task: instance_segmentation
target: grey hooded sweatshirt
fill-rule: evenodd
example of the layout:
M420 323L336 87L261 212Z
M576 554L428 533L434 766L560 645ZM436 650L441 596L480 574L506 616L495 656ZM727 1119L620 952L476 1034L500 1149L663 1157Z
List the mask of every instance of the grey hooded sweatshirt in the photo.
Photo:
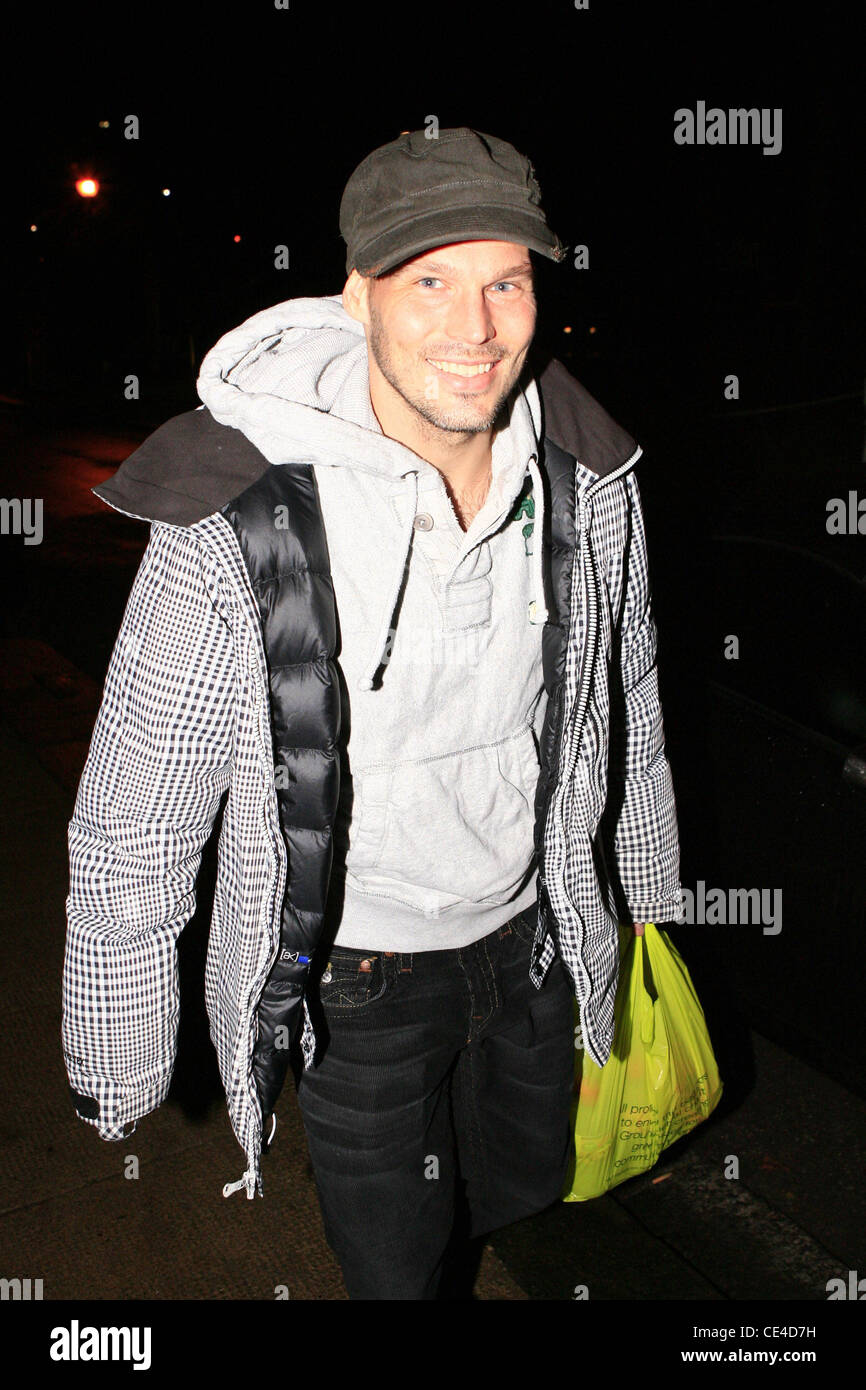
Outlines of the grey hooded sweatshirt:
M343 724L348 733L332 875L339 883L335 944L378 951L419 951L460 947L480 938L535 902L534 797L539 768L538 743L545 711L541 648L544 607L540 545L543 497L537 462L541 407L535 382L515 392L510 412L493 436L491 485L485 503L466 532L461 529L439 471L404 445L383 435L371 406L365 332L334 297L293 299L257 314L220 339L203 361L198 395L217 421L240 430L272 464L312 462L326 531L339 624L337 659L347 684Z

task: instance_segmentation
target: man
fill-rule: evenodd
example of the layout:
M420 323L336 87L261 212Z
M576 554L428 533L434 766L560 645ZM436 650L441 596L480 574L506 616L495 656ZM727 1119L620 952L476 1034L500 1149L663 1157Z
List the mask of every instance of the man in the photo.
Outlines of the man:
M220 340L201 365L201 409L163 425L96 495L154 526L116 644L71 824L64 1034L66 1065L78 1113L111 1140L164 1100L174 1063L177 1010L175 940L192 913L199 855L226 793L206 975L207 1006L234 1130L248 1157L244 1178L223 1191L262 1192L260 1156L291 1060L325 1224L352 1298L434 1299L461 1244L558 1200L569 1156L574 1049L573 999L579 1002L578 1042L600 1066L610 1053L619 953L619 927L675 918L680 900L675 809L663 736L634 442L556 362L535 373L528 359L537 321L531 254L562 260L566 250L547 226L531 164L503 140L465 129L405 133L363 160L345 188L340 214L349 272L342 296L294 300L258 314Z

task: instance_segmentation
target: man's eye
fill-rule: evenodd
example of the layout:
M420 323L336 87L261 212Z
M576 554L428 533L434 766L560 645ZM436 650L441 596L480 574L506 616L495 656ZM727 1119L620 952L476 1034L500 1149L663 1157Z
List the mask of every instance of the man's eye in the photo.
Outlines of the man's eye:
M495 289L500 289L502 288L515 290L519 288L512 282L498 282L492 287Z
M442 283L435 277L427 276L429 277L422 277L417 283L423 286L429 284L438 283Z

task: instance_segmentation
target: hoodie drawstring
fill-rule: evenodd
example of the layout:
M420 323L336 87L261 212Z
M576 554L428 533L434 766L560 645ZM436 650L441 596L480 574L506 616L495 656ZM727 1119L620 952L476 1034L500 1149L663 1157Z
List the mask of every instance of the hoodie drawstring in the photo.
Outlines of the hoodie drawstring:
M528 465L532 483L535 502L534 513L533 544L531 560L531 584L532 600L529 607L530 622L537 625L547 622L549 615L545 604L543 582L543 548L542 544L544 509L544 498L542 481L535 454L531 454Z
M373 678L385 658L385 648L389 636L392 617L402 582L413 531L418 502L418 471L414 470L406 476L413 487L413 496L410 503L403 541L398 553L398 558L389 602L384 610L382 620L375 647L371 655L371 662L366 674L361 676L357 682L356 688L361 691L372 690Z
M413 489L402 545L399 550L390 597L385 609L366 673L357 680L356 687L360 692L372 689L374 676L385 658L385 649L391 629L390 626L403 578L418 502L418 472L414 470L406 476ZM549 616L544 599L542 538L544 513L544 492L536 455L532 454L529 459L528 468L532 481L535 504L531 566L531 587L532 599L529 606L530 622L535 625L546 623Z

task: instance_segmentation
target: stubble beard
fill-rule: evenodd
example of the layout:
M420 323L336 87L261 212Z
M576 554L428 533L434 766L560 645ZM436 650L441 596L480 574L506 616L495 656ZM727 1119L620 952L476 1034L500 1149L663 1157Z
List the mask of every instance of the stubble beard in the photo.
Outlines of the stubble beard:
M449 410L421 394L410 394L400 380L392 359L386 334L383 329L381 317L375 308L370 305L370 349L377 366L384 377L401 398L427 425L439 430L466 435L485 432L491 429L501 414L515 382L509 384L483 416L474 415L469 404L465 407L456 406Z

